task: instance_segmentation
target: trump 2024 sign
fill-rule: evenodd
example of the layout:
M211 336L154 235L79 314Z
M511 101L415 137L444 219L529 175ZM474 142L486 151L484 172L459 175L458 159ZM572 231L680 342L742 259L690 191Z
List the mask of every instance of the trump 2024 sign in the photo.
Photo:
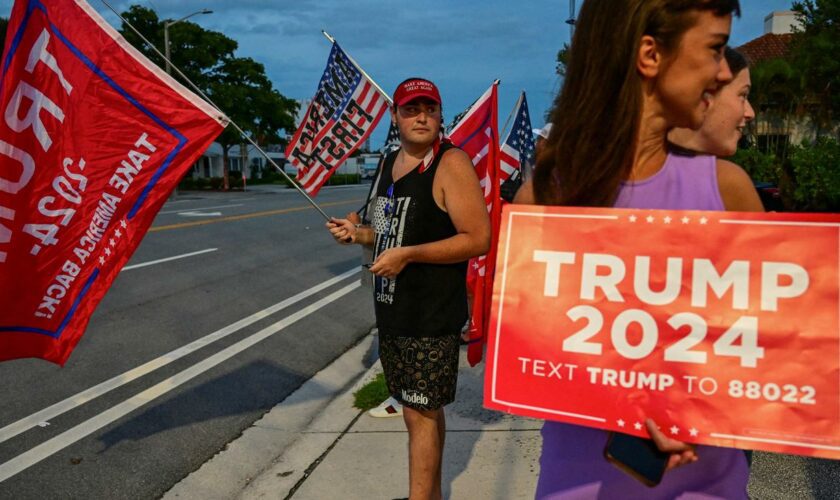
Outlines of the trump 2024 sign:
M719 212L542 207L512 205L504 208L497 265L485 387L485 406L503 411L644 436L644 420L652 417L667 436L689 442L840 459L840 351L838 263L840 259L840 216L821 214L754 214Z

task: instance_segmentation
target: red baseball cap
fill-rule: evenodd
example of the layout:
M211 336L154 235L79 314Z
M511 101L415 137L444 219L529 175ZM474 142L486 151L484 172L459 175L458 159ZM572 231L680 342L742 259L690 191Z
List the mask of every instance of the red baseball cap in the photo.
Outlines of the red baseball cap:
M399 84L394 94L394 105L401 106L415 99L423 97L427 98L439 104L442 104L441 98L438 89L435 84L428 80L420 78L411 78Z

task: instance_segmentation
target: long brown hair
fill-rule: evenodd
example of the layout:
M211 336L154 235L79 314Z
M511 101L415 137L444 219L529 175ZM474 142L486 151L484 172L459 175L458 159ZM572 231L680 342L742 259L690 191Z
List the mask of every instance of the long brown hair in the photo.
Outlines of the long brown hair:
M630 176L642 111L642 80L635 67L642 36L651 35L666 52L671 52L678 47L682 34L694 24L699 11L710 11L719 16L741 13L738 0L586 0L581 7L568 62L564 85L555 102L550 121L554 124L543 152L537 160L533 187L537 203L551 205L612 206L621 182Z

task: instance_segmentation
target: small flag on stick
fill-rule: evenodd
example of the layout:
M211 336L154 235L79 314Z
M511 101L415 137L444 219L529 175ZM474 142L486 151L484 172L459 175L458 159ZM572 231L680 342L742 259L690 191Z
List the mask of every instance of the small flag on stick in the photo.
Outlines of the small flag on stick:
M500 185L509 180L516 180L523 172L532 168L534 161L534 154L535 146L525 92L523 91L520 96L513 114L514 118L512 127L500 147Z
M387 109L389 99L345 53L338 44L334 42L326 67L319 84L318 89L285 153L288 159L298 170L297 179L308 194L315 197L323 185L338 168L368 137Z

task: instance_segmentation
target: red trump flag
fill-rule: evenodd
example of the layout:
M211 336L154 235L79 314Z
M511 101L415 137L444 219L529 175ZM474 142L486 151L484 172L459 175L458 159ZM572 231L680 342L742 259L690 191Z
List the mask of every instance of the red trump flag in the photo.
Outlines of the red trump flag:
M504 208L486 369L485 405L499 410L647 437L644 420L651 417L668 437L687 442L840 459L840 216L833 214L775 214L509 205Z
M470 157L480 181L491 222L491 249L487 254L470 260L467 275L468 290L472 297L472 302L468 352L468 359L472 367L481 361L489 316L492 296L501 203L499 192L499 142L497 120L497 83L494 83L470 108L450 132L449 137L453 144L465 151Z
M93 311L140 242L156 214L181 177L226 125L224 116L171 78L135 50L83 0L16 1L9 21L0 88L0 328L0 360L35 356L63 365L84 332Z

